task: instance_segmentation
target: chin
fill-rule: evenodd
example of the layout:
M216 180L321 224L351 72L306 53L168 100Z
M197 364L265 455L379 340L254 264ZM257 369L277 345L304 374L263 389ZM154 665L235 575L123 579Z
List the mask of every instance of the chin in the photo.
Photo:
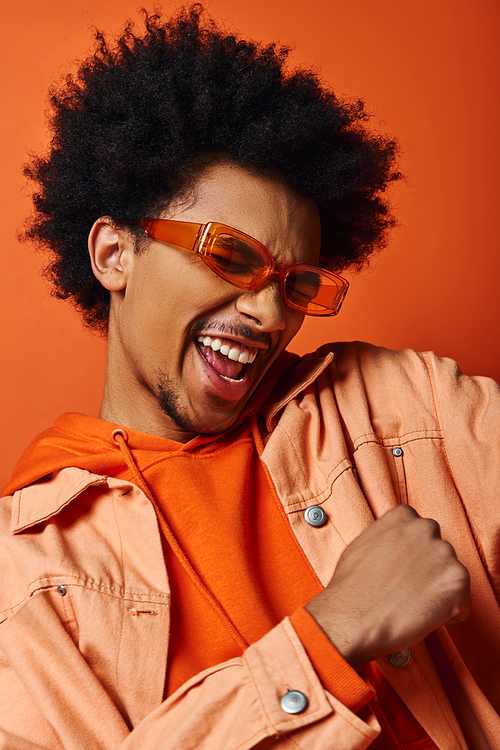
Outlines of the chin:
M180 396L169 380L164 378L158 385L158 404L160 408L174 423L180 430L193 436L198 435L215 435L225 432L235 424L241 414L244 404L233 405L233 410L228 410L226 401L224 403L225 408L221 408L224 404L215 405L213 409L205 409L203 414L188 414Z

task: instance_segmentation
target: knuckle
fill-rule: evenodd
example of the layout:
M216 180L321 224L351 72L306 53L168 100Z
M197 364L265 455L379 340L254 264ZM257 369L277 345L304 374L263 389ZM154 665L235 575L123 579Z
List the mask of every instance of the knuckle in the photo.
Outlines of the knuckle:
M456 557L455 551L451 544L445 543L449 548L450 550L448 557L448 579L451 588L460 593L467 592L470 588L470 575L468 570Z
M437 559L442 567L451 571L455 574L457 567L460 563L458 562L454 548L450 542L443 540L439 537L436 541L435 551Z
M400 514L407 517L418 518L420 517L416 510L411 506L409 505L402 504L398 506L397 507L397 511L398 510Z
M429 535L437 538L441 539L441 529L439 523L435 519L429 518L421 518L422 528L426 528Z
M441 539L441 546L444 552L445 550L447 554L450 558L453 558L458 564L458 559L456 558L456 554L455 550L453 546L449 541Z
M449 562L457 572L462 570L467 576L468 574L467 568L458 560L455 549L449 541L440 539L443 552Z
M389 511L385 515L395 522L402 522L406 520L410 520L420 518L417 512L410 506L402 504L397 506Z
M463 587L470 587L470 575L468 569L461 563L457 560L458 565L457 566L457 577L459 581Z

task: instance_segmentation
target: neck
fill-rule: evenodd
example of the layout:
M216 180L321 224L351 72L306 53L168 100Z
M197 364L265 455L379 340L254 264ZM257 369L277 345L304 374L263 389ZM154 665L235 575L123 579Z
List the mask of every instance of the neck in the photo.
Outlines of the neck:
M108 342L108 352L104 390L99 414L100 418L123 427L182 443L186 443L195 436L177 425L160 408L156 395L151 388L138 373L121 346L117 345L113 335L110 331Z

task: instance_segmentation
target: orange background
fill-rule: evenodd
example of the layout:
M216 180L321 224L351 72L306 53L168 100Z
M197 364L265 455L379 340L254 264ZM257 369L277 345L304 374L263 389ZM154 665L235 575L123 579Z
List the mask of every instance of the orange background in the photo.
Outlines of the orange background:
M370 269L351 279L352 285L340 318L327 321L309 320L291 348L304 353L326 340L360 339L394 348L430 349L458 360L466 373L482 373L500 379L499 335L500 329L498 226L499 202L499 47L500 5L497 0L317 0L307 3L290 0L213 0L207 4L212 14L251 37L293 44L295 62L315 66L339 92L361 96L378 119L378 126L400 137L408 181L395 187L392 195L401 225L387 250L373 262ZM39 151L46 142L44 114L47 86L91 46L91 24L114 33L128 17L136 18L137 0L27 0L3 5L2 116L0 287L1 353L1 446L0 485L6 481L16 459L30 438L67 410L97 414L104 377L105 342L85 332L71 308L52 299L39 275L42 257L16 240L16 233L29 209L20 168L29 150ZM178 4L165 0L164 9L169 13Z

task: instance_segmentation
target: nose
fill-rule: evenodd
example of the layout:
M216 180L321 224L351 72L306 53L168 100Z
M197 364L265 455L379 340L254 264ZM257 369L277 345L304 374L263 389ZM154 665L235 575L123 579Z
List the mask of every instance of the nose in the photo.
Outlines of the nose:
M269 281L254 289L248 290L239 295L236 302L236 307L239 312L254 319L257 323L260 330L270 332L284 329L286 325L284 304L281 295L278 281Z

